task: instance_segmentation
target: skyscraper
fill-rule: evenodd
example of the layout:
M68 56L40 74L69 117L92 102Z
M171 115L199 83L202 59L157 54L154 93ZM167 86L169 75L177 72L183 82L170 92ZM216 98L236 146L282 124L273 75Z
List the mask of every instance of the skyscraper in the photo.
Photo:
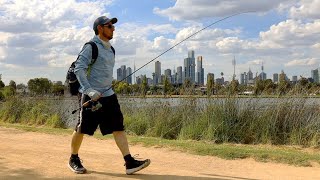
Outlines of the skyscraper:
M319 83L319 72L320 68L313 70L311 70L311 77L313 80L313 82L318 83Z
M197 72L196 76L197 74L196 79L197 79L196 81L198 85L204 85L204 69L202 65L203 60L202 56L198 56L197 59Z
M188 58L185 58L184 61L184 79L189 79L191 83L194 83L195 81L195 62L194 51L192 50L188 52Z
M278 73L274 73L273 76L273 81L274 83L278 83L279 81L279 74Z
M161 81L161 63L158 61L156 61L155 64L155 81L153 81L157 84L159 84Z
M180 67L177 67L177 82L178 84L182 84L183 82L183 77L182 66L178 66Z
M132 70L129 66L126 70L126 75L128 76L126 80L128 84L132 84L132 76L129 76L130 75L132 72Z
M122 75L121 73L122 76L120 80L123 80L126 76L127 75L126 70L126 65L123 65L119 68L121 68L121 71Z

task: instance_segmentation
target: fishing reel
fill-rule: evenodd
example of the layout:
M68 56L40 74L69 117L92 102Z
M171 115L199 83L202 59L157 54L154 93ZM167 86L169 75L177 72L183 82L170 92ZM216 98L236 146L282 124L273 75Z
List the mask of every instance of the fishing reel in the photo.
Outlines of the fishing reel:
M100 109L101 107L102 109L102 104L98 101L90 101L90 105L92 106L85 109L90 110L93 112L94 112Z

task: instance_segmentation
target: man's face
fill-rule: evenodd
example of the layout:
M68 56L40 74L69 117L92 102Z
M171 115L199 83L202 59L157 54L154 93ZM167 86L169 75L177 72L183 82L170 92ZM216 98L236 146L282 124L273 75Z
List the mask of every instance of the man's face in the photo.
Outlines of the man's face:
M108 23L100 26L102 26L102 35L109 40L111 40L113 37L113 32L115 29L114 25L110 22Z

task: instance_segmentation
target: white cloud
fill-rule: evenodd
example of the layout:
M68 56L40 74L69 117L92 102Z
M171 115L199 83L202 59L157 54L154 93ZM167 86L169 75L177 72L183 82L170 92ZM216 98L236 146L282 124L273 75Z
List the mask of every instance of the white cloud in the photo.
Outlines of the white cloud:
M291 7L289 12L291 17L293 18L300 19L310 18L311 19L319 19L320 17L320 10L319 12L320 4L320 0L300 0L299 4L296 6Z
M314 58L309 58L307 59L298 59L290 61L285 64L286 67L295 66L312 66L314 67L319 64L319 60Z
M196 20L205 18L210 17L220 17L230 15L234 13L247 12L247 11L266 12L278 7L282 3L289 1L290 0L271 0L267 1L245 0L177 0L174 6L166 9L154 8L154 13L164 16L168 16L172 20Z

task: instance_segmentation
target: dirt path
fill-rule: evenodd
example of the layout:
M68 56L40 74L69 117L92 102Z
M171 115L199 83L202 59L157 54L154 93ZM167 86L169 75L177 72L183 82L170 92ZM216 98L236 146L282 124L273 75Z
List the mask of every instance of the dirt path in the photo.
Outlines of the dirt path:
M320 167L296 167L280 164L256 162L250 159L240 160L225 160L215 157L190 155L162 148L148 148L140 146L131 146L131 153L135 154L139 153L141 157L150 158L152 162L150 166L136 174L131 176L125 175L122 157L113 140L100 140L90 137L85 137L80 154L83 160L84 166L89 170L88 174L78 175L71 172L66 166L69 156L70 136L60 135L54 135L31 132L27 132L15 129L0 127L0 179L103 179L175 179L195 179L202 180L211 179L215 180L248 179L304 179L320 179Z

